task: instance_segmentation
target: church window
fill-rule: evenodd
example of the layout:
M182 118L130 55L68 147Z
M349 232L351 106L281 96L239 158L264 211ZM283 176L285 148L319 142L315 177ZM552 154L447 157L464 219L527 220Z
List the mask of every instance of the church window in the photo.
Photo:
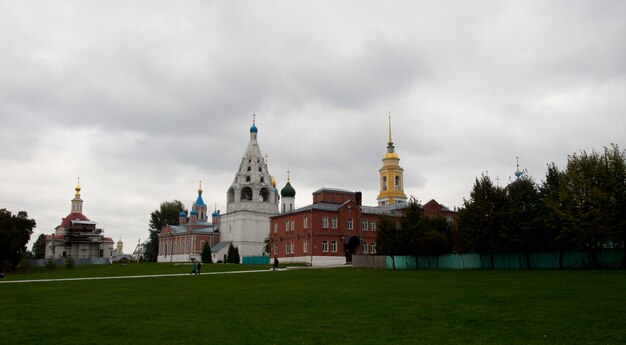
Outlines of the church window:
M247 168L247 171L251 171L251 167L249 165Z
M337 218L335 217L333 217L331 221L331 228L333 229L337 229Z
M326 253L327 251L328 253L328 241L326 240L325 239L322 243L322 251Z
M387 189L387 177L385 176L383 176L383 190L386 191Z
M289 231L289 220L286 220L285 223L285 230L288 231Z
M400 176L395 176L395 190L400 190Z
M290 222L290 230L293 231L294 231L294 228L295 220L292 219Z
M278 245L276 244L274 244L274 254L277 255L278 255Z
M285 243L285 254L289 254L289 251L290 247L289 243Z
M244 187L241 192L241 200L244 201L251 201L252 199L252 189L249 187Z
M349 220L348 218L347 225L347 229L349 230L353 230L353 220L351 217Z
M262 169L260 165L258 168L259 173L260 172L262 172Z
M285 210L285 204L282 204L282 211L284 214Z
M329 218L327 217L323 217L322 220L322 228L326 228L326 230L329 226Z
M264 178L262 175L260 178L260 182L263 183L264 183Z
M337 251L337 241L332 241L331 244L331 252L336 253Z
M268 189L266 188L262 188L260 191L260 193L261 201L265 201L264 202L269 200L269 193L270 193Z
M246 182L250 182L251 181L251 177L249 176L250 175L246 176Z
M295 252L295 242L291 242L290 246L291 252L291 254L294 254Z

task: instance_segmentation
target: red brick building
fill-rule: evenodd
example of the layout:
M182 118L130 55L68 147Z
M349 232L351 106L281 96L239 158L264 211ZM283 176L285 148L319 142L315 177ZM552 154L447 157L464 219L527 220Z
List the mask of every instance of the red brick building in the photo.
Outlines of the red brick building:
M343 264L351 261L353 254L362 255L369 255L376 254L376 232L379 220L382 215L395 216L399 217L408 204L404 202L373 207L361 205L361 193L338 189L323 188L313 193L313 204L277 215L270 218L270 249L272 257L277 256L280 262L299 262L315 265L326 265ZM438 203L434 199L422 206L425 217L444 217L455 227L457 220L457 213Z

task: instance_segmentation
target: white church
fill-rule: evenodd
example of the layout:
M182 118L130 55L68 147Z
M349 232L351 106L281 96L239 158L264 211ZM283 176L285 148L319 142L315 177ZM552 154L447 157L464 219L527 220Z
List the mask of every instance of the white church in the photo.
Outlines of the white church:
M279 193L276 188L276 181L269 173L267 163L262 154L257 140L258 130L254 118L250 131L250 139L247 147L233 181L227 191L227 208L226 213L220 215L217 211L213 215L213 222L205 224L208 229L217 234L218 242L211 242L211 248L213 262L224 261L230 244L237 248L241 259L245 257L267 255L264 251L265 240L269 233L270 223L270 217L279 214ZM158 262L200 260L203 244L199 243L203 236L192 235L199 230L189 226L174 226L168 225L161 230ZM186 222L181 219L181 224ZM168 244L162 247L164 243Z

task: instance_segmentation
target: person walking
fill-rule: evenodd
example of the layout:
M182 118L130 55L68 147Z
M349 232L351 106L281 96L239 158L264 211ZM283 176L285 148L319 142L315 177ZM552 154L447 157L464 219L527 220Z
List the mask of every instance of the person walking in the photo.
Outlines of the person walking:
M196 275L200 275L201 273L201 262L198 262L197 267Z
M273 271L277 271L278 270L279 262L276 255L275 254L273 266Z
M190 275L192 275L196 274L196 265L195 261L193 262L192 263L192 269Z

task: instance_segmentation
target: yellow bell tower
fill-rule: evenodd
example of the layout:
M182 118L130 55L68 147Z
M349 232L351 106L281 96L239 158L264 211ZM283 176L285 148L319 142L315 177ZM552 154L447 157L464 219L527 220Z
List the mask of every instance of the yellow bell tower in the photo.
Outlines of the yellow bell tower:
M403 189L403 170L399 164L400 158L395 152L391 132L391 117L389 112L388 117L389 125L388 129L389 133L387 151L382 160L383 161L383 165L379 171L380 177L380 192L377 198L378 205L388 205L406 201L407 199Z

